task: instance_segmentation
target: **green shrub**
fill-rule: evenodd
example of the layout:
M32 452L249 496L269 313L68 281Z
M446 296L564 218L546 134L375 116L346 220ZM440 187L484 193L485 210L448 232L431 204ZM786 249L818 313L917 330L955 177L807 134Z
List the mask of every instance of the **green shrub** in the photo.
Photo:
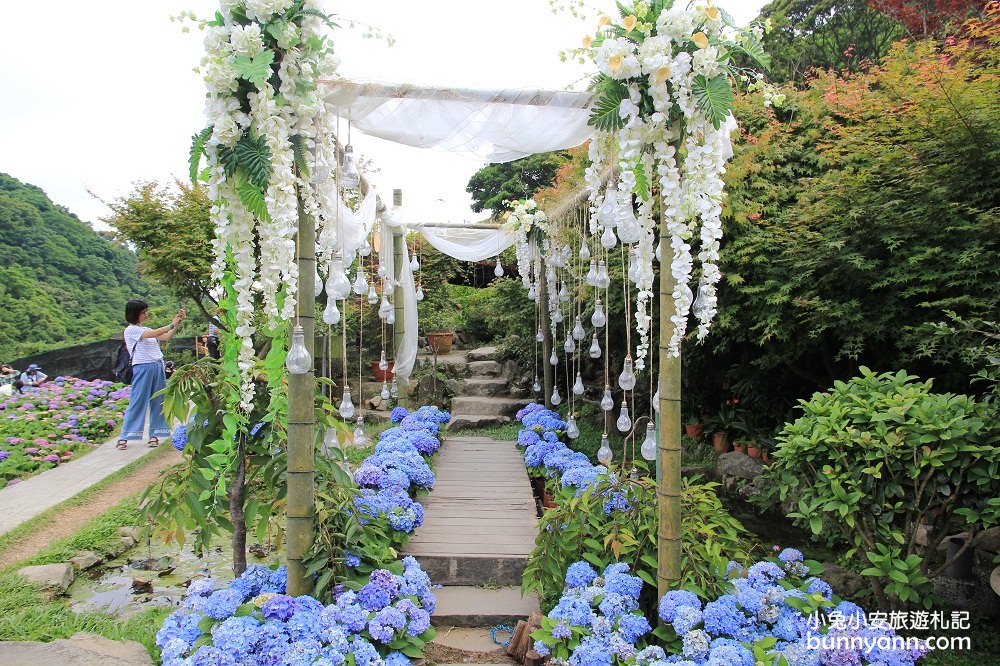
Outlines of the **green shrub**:
M613 562L626 562L632 571L647 583L640 601L649 617L655 617L657 558L657 505L655 480L648 478L630 479L615 475L601 477L577 498L574 487L559 489L555 507L547 510L539 524L539 533L523 577L523 592L538 591L545 612L556 603L562 591L568 565L584 559L601 570ZM745 529L725 511L716 494L717 483L698 483L685 479L681 498L682 534L682 587L705 597L720 595L727 561L746 559ZM607 502L615 503L618 507L606 512Z
M769 504L791 500L796 510L788 515L817 534L824 533L849 544L847 555L871 579L876 600L884 611L919 603L930 607L929 580L940 574L948 563L932 566L931 556L945 536L961 530L972 532L1000 521L1000 449L995 446L997 434L985 424L986 407L965 395L931 393L931 381L922 382L904 372L877 374L862 366L862 376L834 384L833 389L800 403L805 414L782 430L762 497ZM921 545L916 535L922 524L932 526L927 545Z

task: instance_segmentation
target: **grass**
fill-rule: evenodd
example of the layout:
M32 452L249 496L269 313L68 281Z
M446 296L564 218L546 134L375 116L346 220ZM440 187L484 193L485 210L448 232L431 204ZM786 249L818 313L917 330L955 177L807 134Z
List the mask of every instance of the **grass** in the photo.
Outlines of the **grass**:
M0 537L0 554L4 553L14 544L43 528L54 517L68 508L82 505L86 503L95 495L116 482L131 475L136 470L148 464L164 454L173 447L161 446L129 464L73 497L38 515L6 533Z

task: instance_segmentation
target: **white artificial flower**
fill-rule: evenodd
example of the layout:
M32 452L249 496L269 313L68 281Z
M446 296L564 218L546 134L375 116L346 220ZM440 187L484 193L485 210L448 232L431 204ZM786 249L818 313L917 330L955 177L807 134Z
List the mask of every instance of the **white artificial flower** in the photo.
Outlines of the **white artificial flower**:
M697 74L702 74L708 78L712 78L724 71L722 64L719 60L719 49L715 46L710 46L705 48L696 50L692 57L692 71Z
M233 27L230 37L230 43L235 54L239 56L244 56L253 57L261 53L264 49L264 43L262 34L259 25L252 23L246 26L242 26L238 25Z
M641 73L641 69L638 58L635 52L635 43L623 38L605 40L597 51L596 58L598 69L603 73L613 79L619 80L636 77Z
M224 56L231 50L230 37L230 33L228 28L224 26L212 26L207 29L203 42L206 52L214 56Z
M203 79L208 87L210 92L216 94L234 92L238 89L237 73L227 60L219 59L211 59L203 74Z
M639 46L638 55L642 71L645 75L653 75L659 68L669 65L673 57L671 38L663 36L654 36L648 38Z
M252 20L256 20L262 23L266 23L276 14L282 13L292 6L294 0L246 0L245 4L247 17Z
M667 37L674 41L679 42L685 41L689 39L694 31L696 25L694 16L684 9L678 8L663 11L658 18L656 24L656 30L657 34Z
M224 114L215 118L213 125L213 131L211 139L214 142L232 148L236 145L242 135L242 131L230 114Z

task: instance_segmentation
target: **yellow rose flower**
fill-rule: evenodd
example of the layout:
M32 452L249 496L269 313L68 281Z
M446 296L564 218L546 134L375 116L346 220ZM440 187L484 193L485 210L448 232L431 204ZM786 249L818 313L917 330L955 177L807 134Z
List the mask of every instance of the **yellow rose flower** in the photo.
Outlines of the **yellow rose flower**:
M637 23L637 18L634 16L626 16L622 21L622 26L626 31L626 33L631 32L635 27Z
M709 40L704 32L699 31L692 36L692 39L696 45L700 48L706 48L709 44Z
M706 11L707 17L711 20L717 20L720 16L720 12L718 8L714 7L708 7Z
M586 35L583 39L582 44L584 49L588 49L590 48L593 41L593 40L592 36L588 35Z
M666 65L660 67L654 72L653 79L653 83L657 85L661 85L666 82L669 78L671 74L671 68Z
M612 72L617 73L621 68L623 64L623 57L620 55L615 55L608 59L608 65Z

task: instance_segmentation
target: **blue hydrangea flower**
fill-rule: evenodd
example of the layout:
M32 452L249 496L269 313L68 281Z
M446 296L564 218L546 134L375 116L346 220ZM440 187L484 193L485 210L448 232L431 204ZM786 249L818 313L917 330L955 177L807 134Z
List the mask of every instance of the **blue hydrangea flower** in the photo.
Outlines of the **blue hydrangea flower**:
M659 617L665 622L673 622L680 607L689 606L701 611L702 605L701 600L694 594L686 590L673 590L668 592L661 598L659 606Z
M184 423L176 427L171 438L171 442L177 451L183 451L187 443L187 427Z
M408 410L406 408L397 406L391 411L390 416L390 422L397 423L401 421L405 417L409 414Z
M584 587L590 584L597 576L597 571L587 562L581 560L570 565L567 570L565 582L567 587Z
M264 618L269 619L285 621L292 617L295 612L297 607L294 598L283 594L279 594L266 601L261 608Z

